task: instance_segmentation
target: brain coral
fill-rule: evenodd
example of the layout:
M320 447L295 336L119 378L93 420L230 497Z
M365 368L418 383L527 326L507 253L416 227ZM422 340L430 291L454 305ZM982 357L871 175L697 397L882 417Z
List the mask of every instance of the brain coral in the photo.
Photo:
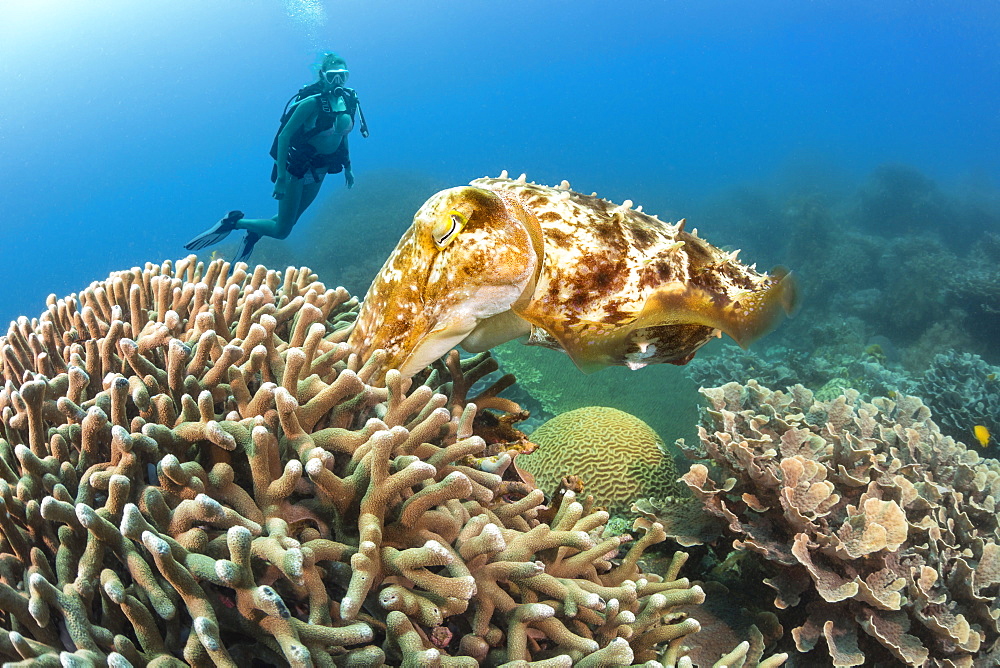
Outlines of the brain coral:
M531 440L539 446L534 453L518 457L518 464L533 475L539 488L548 492L554 491L564 476L578 475L596 502L618 511L627 509L632 501L642 496L669 496L677 493L676 474L671 457L664 450L664 444L655 431L639 418L618 409L593 406L573 410L554 417L532 433Z

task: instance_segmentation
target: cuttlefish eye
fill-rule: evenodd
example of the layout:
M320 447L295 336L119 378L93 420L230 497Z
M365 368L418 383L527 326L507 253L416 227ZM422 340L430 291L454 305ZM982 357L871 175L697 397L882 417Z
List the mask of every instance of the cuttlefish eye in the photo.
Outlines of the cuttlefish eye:
M431 232L434 242L438 249L443 249L459 234L466 224L468 220L464 214L453 209L449 211L436 222Z

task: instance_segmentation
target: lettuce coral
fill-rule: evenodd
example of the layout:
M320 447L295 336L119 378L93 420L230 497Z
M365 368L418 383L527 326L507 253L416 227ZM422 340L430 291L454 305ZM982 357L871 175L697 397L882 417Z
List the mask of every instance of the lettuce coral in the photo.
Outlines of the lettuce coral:
M862 401L854 390L828 402L816 401L812 392L799 385L785 392L769 390L753 381L702 390L710 404L700 434L701 448L689 448L691 456L708 458L682 477L735 548L759 555L772 575L765 582L776 591L774 607L793 623L792 636L799 652L810 652L823 641L835 666L882 665L891 660L913 666L952 666L995 665L1000 657L1000 624L996 613L1000 568L1000 533L996 499L1000 497L1000 462L982 457L940 432L927 407L916 397Z
M497 367L487 354L461 361L455 352L411 382L390 369L381 388L372 384L381 356L361 366L343 342L357 305L342 288L328 289L306 268L278 272L215 261L206 265L193 258L119 272L66 299L51 298L40 319L20 318L0 340L4 384L0 392L0 641L0 657L11 665L230 666L257 661L295 666L462 665L623 665L655 659L664 647L677 665L686 665L681 645L699 626L679 609L702 601L704 592L678 576L683 552L663 577L643 573L637 564L646 548L664 538L661 525L639 519L632 548L618 556L624 537L601 537L608 516L568 494L543 509L541 492L513 478L505 443L481 437L496 432L496 419L483 423L484 408L513 409L493 387L470 399L468 389Z

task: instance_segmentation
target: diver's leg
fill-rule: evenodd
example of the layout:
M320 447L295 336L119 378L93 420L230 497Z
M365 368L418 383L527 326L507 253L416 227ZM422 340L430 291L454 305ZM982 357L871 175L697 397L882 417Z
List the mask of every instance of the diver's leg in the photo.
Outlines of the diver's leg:
M319 181L314 181L310 179L292 179L289 185L284 198L279 201L279 210L278 215L271 219L243 219L236 224L237 228L280 239L286 238L302 214L315 199L322 185L323 175L319 175Z
M277 215L271 218L261 219L253 219L245 218L238 221L236 228L254 232L263 236L272 236L271 231L276 223Z
M279 200L279 211L275 220L273 238L284 239L289 235L300 214L300 205L305 191L309 188L311 184L306 184L303 179L291 179L283 200Z
M262 219L242 220L237 223L238 227L246 230L246 235L238 247L233 263L250 261L250 257L256 244L262 236L269 236L279 239L286 238L295 222L304 187L303 179L293 178L289 181L284 197L279 201L278 210L278 215L271 219Z
M296 216L296 222L315 199L322 185L325 174L322 174L316 182L304 184L298 208L298 212Z
M303 179L290 177L284 197L278 201L278 213L275 217L266 219L241 219L235 225L237 229L243 229L261 236L268 236L280 239L286 238L298 217L300 204L304 190L307 186L303 183Z

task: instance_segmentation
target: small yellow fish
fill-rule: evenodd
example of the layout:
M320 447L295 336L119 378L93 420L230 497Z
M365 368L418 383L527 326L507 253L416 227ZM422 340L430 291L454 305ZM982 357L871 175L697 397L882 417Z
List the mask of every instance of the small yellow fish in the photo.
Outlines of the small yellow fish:
M988 429L982 425L975 425L973 428L974 435L982 447L987 447L991 439L991 435Z

